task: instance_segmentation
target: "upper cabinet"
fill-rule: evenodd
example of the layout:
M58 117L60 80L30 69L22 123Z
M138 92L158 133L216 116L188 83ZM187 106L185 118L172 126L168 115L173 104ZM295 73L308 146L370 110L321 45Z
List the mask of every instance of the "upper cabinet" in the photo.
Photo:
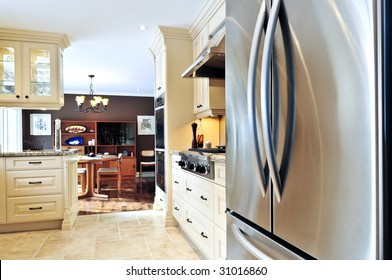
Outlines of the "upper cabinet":
M0 107L15 107L29 109L60 109L64 104L63 77L63 50L69 46L68 40L64 34L63 34L8 29L0 29Z
M193 38L193 56L195 61L208 47L209 41L220 29L224 29L225 13L225 0L212 0L214 1L209 1L196 19L190 30ZM201 118L209 116L219 115L223 115L225 111L225 83L223 79L203 78L194 78L194 103L193 110L197 118Z

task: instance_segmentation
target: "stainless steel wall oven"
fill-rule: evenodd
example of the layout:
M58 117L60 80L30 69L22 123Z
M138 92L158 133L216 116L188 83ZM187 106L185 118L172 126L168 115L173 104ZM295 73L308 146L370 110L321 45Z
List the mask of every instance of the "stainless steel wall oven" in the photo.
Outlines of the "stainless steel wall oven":
M155 132L155 140L156 162L156 184L159 188L165 192L165 171L164 167L165 159L165 145L164 122L164 112L165 108L164 103L164 99L165 93L161 93L155 100L155 123L156 127Z

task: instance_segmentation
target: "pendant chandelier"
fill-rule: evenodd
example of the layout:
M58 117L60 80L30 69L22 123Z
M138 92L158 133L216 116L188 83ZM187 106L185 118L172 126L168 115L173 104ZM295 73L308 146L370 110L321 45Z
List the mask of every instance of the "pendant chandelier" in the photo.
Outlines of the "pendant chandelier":
M93 75L87 75L89 76L91 80L90 89L89 106L84 108L83 109L83 104L85 100L85 96L76 96L75 101L76 99L77 105L77 109L74 111L87 113L89 112L94 113L99 113L108 112L107 107L109 100L108 98L103 98L100 96L94 96L94 91L92 82L92 78L96 76Z

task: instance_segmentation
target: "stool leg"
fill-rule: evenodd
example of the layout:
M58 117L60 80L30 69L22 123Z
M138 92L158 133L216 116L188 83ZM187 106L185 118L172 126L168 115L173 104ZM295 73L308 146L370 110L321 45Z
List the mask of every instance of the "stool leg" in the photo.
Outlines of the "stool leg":
M121 195L121 186L122 180L120 176L118 179L118 194Z
M81 177L80 180L82 192L82 194L85 194L86 192L86 178L84 173L82 176L79 177Z
M139 179L139 190L141 194L142 191L142 165L140 162L140 166Z

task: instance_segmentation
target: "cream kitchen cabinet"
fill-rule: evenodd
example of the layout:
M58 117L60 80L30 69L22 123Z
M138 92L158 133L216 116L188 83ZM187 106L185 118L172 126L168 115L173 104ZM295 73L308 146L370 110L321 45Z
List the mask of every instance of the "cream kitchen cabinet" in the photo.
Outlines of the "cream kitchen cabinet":
M164 192L160 187L156 186L156 193L154 201L154 209L162 208L165 212L165 226L177 224L171 211L173 210L172 191L171 156L169 152L180 147L185 147L189 146L191 141L190 136L186 138L186 132L190 132L190 125L194 120L194 115L192 110L193 102L193 79L181 79L181 73L186 67L192 63L192 39L187 29L159 26L156 31L156 35L150 49L153 56L155 74L154 93L156 97L164 93L164 104L160 112L163 112L164 150L160 151L160 162L165 161L161 166L164 171L164 179L159 182L164 181Z
M196 114L197 118L202 118L207 116L224 114L225 108L225 84L224 80L205 78L194 78L194 114ZM197 25L201 27L196 34L193 40L193 54L195 60L205 51L208 46L209 38L215 35L218 30L223 28L225 16L225 1L216 1L215 6L205 11L204 21ZM214 11L212 15L210 14L211 10Z
M64 104L63 79L63 51L69 44L65 35L53 33L34 32L0 28L0 106L9 107L16 107L28 109L60 109Z
M155 60L155 96L157 97L163 92L165 92L166 88L166 69L165 71L166 63L166 58L165 53L166 55L166 50L164 46L161 46L157 53Z
M46 155L38 156L23 156L24 153L13 156L0 157L1 177L2 181L0 194L3 202L0 215L1 219L0 232L40 229L56 228L71 229L76 219L78 212L77 183L77 158L72 154L56 155L50 156Z
M183 230L192 241L197 246L207 259L226 259L226 213L225 215L226 206L224 181L214 180L209 180L183 170L178 166L179 156L173 154L172 159L172 210L173 216ZM219 176L224 178L224 165L219 163Z

